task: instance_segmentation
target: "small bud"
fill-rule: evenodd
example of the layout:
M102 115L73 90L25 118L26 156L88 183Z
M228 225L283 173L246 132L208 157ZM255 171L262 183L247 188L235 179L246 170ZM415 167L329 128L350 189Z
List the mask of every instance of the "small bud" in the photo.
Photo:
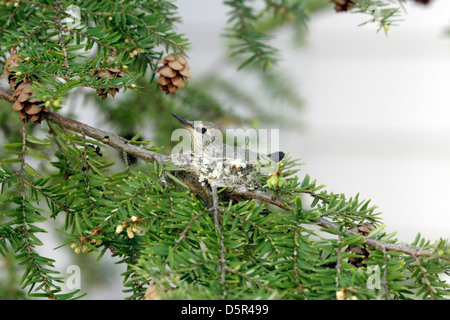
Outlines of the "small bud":
M336 299L339 300L345 300L345 293L341 290L342 291L337 291L336 294Z
M132 53L134 54L132 55L137 55L138 54L138 50L136 49L135 50L134 49Z
M278 176L276 175L272 175L268 180L267 184L270 188L271 187L277 186L279 181L278 180Z
M52 103L53 106L55 107L59 107L60 105L60 101L56 100L55 99Z
M95 244L97 245L101 245L102 244L102 240L101 239L97 239Z
M16 72L15 75L15 76L20 77L22 74L22 72L18 71L20 72Z
M112 21L113 20L112 16L110 16L108 17L109 21Z
M116 228L115 232L118 234L120 234L123 230L123 225L118 225Z
M76 254L80 254L81 250L81 249L77 247L78 248L74 248L76 249L74 250Z
M140 233L140 229L136 227L132 227L132 229L131 229L133 233Z
M82 248L82 252L85 253L86 253L90 250L89 247L88 248L85 244Z
M75 249L77 246L76 242L74 241L71 245L70 247L73 249Z
M136 222L137 221L137 217L136 216L132 216L131 219L132 222Z
M129 88L133 89L137 87L137 85L133 83L134 84L129 84L128 87Z
M51 104L51 101L49 100L45 102L45 107L49 108Z
M30 59L30 57L27 57L23 60L25 61L29 61Z
M123 65L122 68L122 69L127 70L128 68L128 66L127 65Z

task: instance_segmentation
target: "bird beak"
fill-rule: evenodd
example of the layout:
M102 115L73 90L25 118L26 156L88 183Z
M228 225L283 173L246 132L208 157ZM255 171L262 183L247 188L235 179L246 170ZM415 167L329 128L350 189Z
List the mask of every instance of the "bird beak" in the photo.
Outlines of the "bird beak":
M190 121L184 119L172 113L169 113L178 120L183 126L188 127L192 129L194 128L194 123Z

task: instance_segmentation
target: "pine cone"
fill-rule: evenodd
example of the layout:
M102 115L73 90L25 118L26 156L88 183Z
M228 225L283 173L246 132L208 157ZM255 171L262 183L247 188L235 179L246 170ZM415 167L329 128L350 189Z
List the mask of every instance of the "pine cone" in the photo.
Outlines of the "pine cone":
M159 63L164 64L156 70L156 73L161 73L157 81L159 85L159 88L168 94L171 93L176 93L180 88L184 88L186 79L190 78L189 66L187 61L182 55L178 55L176 58L174 54L170 54L161 60L160 59Z
M335 10L338 12L344 11L348 11L352 9L352 5L353 5L356 3L352 0L330 0L330 1L335 3Z
M19 66L19 62L24 62L25 60L17 55L16 53L12 53L8 58L5 63L4 73L1 78L6 78L7 76L9 83L11 91L12 90L16 89L17 87L21 82L22 81L17 81L16 77L15 79L16 72L8 68Z
M348 262L353 265L359 268L364 266L363 261L367 260L369 256L370 253L367 247L362 248L356 245L351 245L347 247L346 252L353 252L359 255L365 256L363 257L365 258L357 257L352 257L348 259ZM368 235L375 227L373 224L369 223L364 223L360 224L356 227L349 230L350 231L359 233L366 237L368 236Z
M113 79L117 77L122 77L125 75L124 71L117 67L108 67L99 70L95 70L93 74L94 77L100 78ZM102 97L102 99L108 98L107 97L109 93L113 98L120 89L118 88L109 88L109 89L106 93L104 89L97 89L96 91L98 95ZM109 56L107 60L109 62L110 62L114 61L114 57L110 56Z
M29 97L33 95L31 91L31 82L27 81L23 81L18 85L17 89L13 92L13 97L15 101L11 109L19 112L19 117L21 120L26 119L27 121L31 121L35 123L41 123L44 117L45 113L50 111L49 107L45 107L43 102L38 99L34 98L29 99Z

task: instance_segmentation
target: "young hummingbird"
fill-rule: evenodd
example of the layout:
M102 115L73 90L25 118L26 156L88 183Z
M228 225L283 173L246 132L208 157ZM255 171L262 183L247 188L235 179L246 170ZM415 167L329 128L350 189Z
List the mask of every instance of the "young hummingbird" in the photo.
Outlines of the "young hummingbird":
M285 153L280 151L272 153L268 155L263 155L256 153L244 148L223 144L222 133L216 124L210 122L200 121L189 121L171 113L188 131L190 135L192 148L194 153L207 158L221 158L229 160L236 160L246 164L255 164L256 162L265 158L276 163L280 162L285 157Z

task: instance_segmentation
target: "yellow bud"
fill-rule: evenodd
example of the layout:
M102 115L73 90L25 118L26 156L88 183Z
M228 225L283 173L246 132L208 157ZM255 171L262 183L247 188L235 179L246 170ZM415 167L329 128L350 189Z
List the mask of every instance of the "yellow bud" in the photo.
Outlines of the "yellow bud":
M339 300L345 300L345 293L342 291L337 291L336 294L336 299Z
M134 237L134 232L132 231L132 227L128 227L126 233L127 231L127 234L128 238L133 239Z
M19 77L20 76L22 75L22 72L16 72L15 75Z
M60 102L58 100L54 100L52 103L53 106L55 107L59 107L60 106Z
M73 249L75 249L77 246L76 242L73 242L70 247Z
M140 230L138 228L134 227L132 227L131 231L134 233L140 233Z
M79 249L78 247L74 250L76 254L79 254L81 252L80 247Z
M45 102L45 107L49 108L51 104L51 100L50 102L49 100Z
M137 221L137 217L136 216L132 216L131 219L132 222L136 222Z
M118 225L116 228L115 232L118 234L120 234L123 230L123 225Z
M138 54L138 50L134 49L136 50L133 50L132 54L133 52L133 55L137 55Z
M88 247L84 245L82 249L82 252L85 253L86 253L90 250L89 247Z
M112 21L114 19L110 16L108 17L109 21Z
M96 241L96 245L101 245L102 244L102 240L101 239L97 239Z
M131 84L127 86L132 89L133 89L137 87L137 85L135 84Z

